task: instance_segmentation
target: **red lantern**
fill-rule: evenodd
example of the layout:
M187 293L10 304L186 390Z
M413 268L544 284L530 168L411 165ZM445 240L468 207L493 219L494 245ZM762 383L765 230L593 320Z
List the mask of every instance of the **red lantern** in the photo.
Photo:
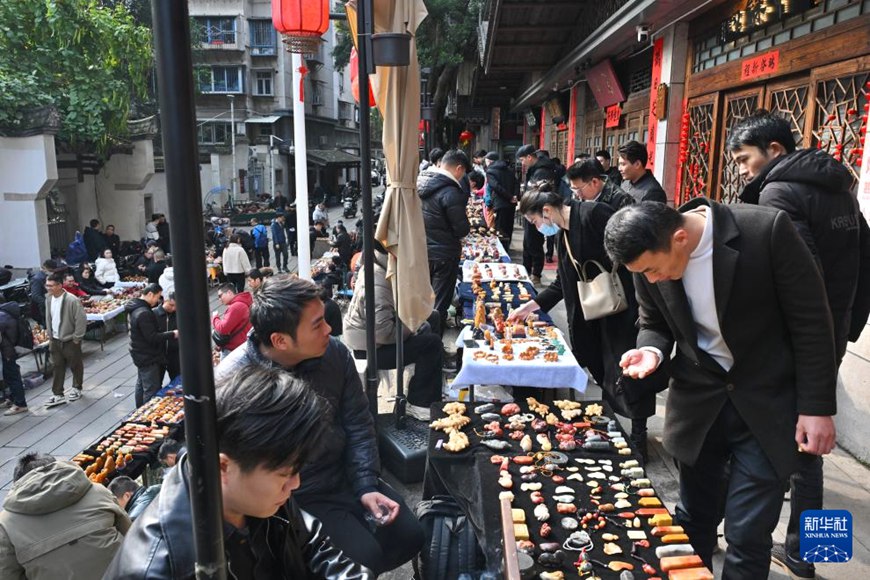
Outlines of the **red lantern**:
M299 53L314 52L320 44L320 37L329 29L329 0L272 0L272 20L277 31L287 37L285 41L288 45L290 51Z
M360 102L359 93L360 95L358 73L358 54L355 47L351 47L350 59L348 66L350 67L351 89L352 95L356 103ZM371 84L369 82L369 106L372 107L376 106L376 103Z
M470 131L465 130L460 133L459 138L461 144L466 145L475 137L474 133Z

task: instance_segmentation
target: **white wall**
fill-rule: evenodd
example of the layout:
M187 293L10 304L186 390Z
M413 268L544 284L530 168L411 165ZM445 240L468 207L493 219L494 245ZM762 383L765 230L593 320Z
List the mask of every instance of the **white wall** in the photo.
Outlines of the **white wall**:
M10 265L17 268L25 268L37 266L50 255L45 198L58 179L53 135L38 135L29 137L15 138L0 137L0 265Z
M688 23L682 22L672 26L665 31L661 75L661 82L668 85L667 119L658 121L656 143L655 166L653 172L667 194L669 199L673 199L676 191L676 176L678 167L680 130L685 83L685 75L688 46Z
M837 392L838 412L836 418L839 445L846 449L861 461L870 463L870 402L870 328L866 327L861 337L856 343L849 343L840 371Z

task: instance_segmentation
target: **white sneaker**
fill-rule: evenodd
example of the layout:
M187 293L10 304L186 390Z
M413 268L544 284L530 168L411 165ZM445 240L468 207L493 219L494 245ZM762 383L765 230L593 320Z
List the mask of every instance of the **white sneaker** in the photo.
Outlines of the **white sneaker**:
M68 401L71 402L78 400L82 397L82 389L73 388L68 392L67 397Z
M406 414L411 417L422 422L427 422L427 423L431 421L431 413L429 408L407 404L406 407Z
M51 395L44 405L46 408L50 408L61 405L67 403L67 400L63 396Z

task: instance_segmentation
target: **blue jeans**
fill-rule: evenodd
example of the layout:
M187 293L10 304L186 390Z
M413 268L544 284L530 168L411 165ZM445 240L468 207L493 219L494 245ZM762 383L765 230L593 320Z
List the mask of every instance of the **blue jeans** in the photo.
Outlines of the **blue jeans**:
M3 371L2 373L3 379L10 393L10 397L14 405L21 407L26 407L27 403L25 398L24 389L19 366L15 359L2 359L3 365Z

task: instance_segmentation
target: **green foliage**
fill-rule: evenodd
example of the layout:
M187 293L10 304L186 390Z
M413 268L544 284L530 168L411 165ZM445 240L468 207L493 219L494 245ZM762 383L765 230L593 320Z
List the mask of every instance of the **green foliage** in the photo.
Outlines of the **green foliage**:
M482 3L481 0L425 0L428 16L421 24L417 32L416 43L420 65L424 67L435 67L461 64L466 58L473 56L476 45L476 30L478 22L477 17Z
M347 22L342 20L333 21L336 31L336 41L331 53L334 63L334 67L336 71L342 71L348 65L350 57L351 49L353 45L351 34Z
M125 134L131 99L145 95L148 75L152 61L150 30L136 22L123 3L106 6L94 0L1 0L0 5L0 124L14 128L20 121L24 110L51 104L59 110L61 117L60 139L74 146L92 145L103 151L113 137Z

